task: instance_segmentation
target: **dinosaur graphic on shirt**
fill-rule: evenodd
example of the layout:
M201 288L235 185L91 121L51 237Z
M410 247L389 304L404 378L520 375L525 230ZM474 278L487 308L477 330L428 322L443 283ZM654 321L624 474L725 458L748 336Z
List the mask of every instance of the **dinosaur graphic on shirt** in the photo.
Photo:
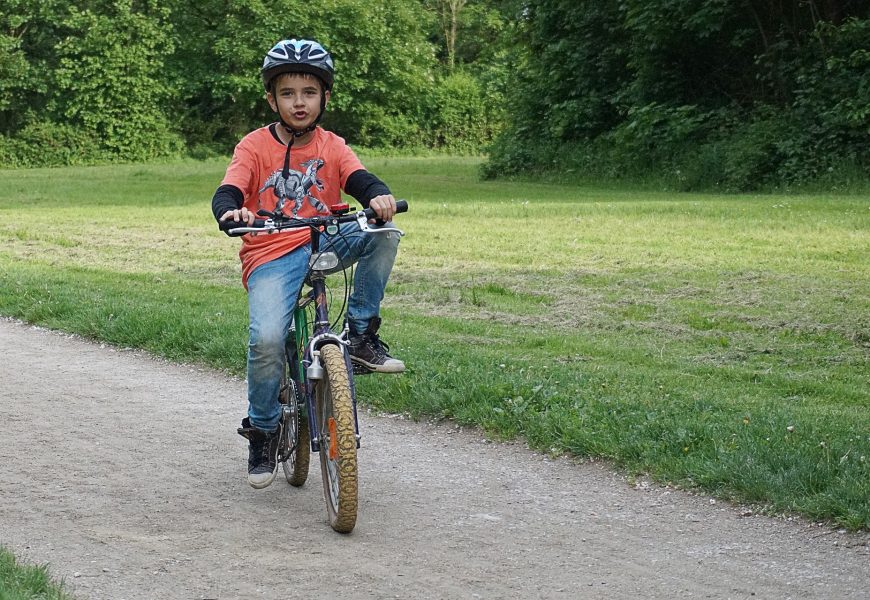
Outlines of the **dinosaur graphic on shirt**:
M281 168L272 173L259 191L260 195L271 187L277 199L275 212L282 212L288 201L292 201L291 215L296 217L305 200L320 214L329 214L329 209L317 198L310 194L312 187L321 192L324 188L323 182L317 177L317 172L325 164L324 160L317 158L301 163L301 167L305 169L304 173L290 169L288 177L283 177Z

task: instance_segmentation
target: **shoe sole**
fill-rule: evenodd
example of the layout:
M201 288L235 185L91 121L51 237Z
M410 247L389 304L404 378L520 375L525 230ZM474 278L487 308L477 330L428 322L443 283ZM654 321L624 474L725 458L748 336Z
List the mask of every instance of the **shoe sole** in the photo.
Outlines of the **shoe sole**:
M395 366L391 367L387 365L382 365L370 363L356 357L351 356L351 361L355 367L361 367L365 369L369 372L386 373L390 373L392 374L404 372L405 368L404 363L400 366ZM363 373L357 373L356 369L353 371L358 374L365 374Z
M273 483L276 478L277 472L277 461L275 470L271 473L268 479L261 481L255 481L250 478L250 474L248 477L248 482L250 486L256 489L262 489L267 487Z

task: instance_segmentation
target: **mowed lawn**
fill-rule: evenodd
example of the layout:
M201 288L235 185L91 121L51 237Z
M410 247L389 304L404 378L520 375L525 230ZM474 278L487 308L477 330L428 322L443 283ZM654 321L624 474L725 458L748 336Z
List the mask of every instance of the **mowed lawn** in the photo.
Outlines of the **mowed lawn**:
M410 369L398 377L372 376L358 380L360 400L379 409L478 425L495 437L521 436L543 451L607 459L628 472L748 503L772 514L795 512L855 529L870 526L870 199L855 196L713 195L667 193L515 181L480 182L477 158L372 158L364 162L412 205L396 222L406 233L385 303L382 335ZM225 161L0 172L0 313L126 346L141 347L176 360L200 362L243 375L247 309L237 258L238 242L218 232L210 214L210 197L222 178Z

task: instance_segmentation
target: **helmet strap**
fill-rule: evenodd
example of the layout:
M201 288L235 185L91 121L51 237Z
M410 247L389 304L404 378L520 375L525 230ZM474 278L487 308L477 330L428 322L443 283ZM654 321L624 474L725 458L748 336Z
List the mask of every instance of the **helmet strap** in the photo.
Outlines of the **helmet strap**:
M296 135L291 135L289 142L287 144L282 172L282 177L285 181L289 178L290 164L290 160L291 148L295 139Z
M299 138L316 129L324 113L326 104L326 98L325 91L321 93L321 104L319 113L313 122L309 126L302 130L293 129L282 117L279 109L278 114L278 119L284 129L290 136L287 146L282 172L282 176L285 180L289 178L290 166L290 158L291 148L296 138Z

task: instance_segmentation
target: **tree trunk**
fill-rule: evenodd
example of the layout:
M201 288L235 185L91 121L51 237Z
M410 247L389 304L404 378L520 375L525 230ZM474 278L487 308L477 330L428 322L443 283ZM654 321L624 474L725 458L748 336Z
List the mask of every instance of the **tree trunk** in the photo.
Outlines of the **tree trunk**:
M460 13L466 4L468 0L441 0L442 22L444 26L446 47L447 47L447 57L448 69L452 72L455 67L456 44L459 16Z

